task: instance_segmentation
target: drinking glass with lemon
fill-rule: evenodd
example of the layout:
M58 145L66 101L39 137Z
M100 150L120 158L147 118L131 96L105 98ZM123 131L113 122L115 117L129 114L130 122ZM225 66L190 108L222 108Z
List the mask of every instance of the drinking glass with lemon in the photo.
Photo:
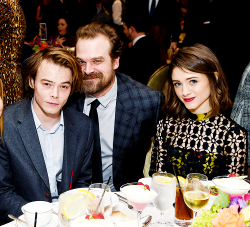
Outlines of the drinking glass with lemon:
M176 183L175 176L169 173L162 173L158 172L153 174L152 179L151 188L157 190L159 190L159 195L154 199L153 203L156 208L161 211L161 216L158 222L158 224L166 226L172 226L172 223L168 221L164 220L164 212L172 206L175 201L176 191Z
M86 202L87 214L90 215L98 214L102 214L105 219L110 217L112 214L112 205L111 192L110 188L107 184L101 183L95 183L90 185L88 190L90 194L87 195ZM94 195L94 200L92 196L92 195Z
M191 225L193 217L193 210L192 210L188 207L184 201L183 195L185 190L187 180L181 176L178 176L179 184L176 185L176 190L175 209L175 214L174 223L180 226L184 226L183 227ZM178 184L177 178L176 181Z
M83 189L74 189L60 194L59 199L59 209L58 214L60 226L64 227L69 227L76 218L81 217L81 216L85 218L86 214L86 202L87 198L92 198L93 201L95 197L93 193Z
M191 173L187 175L186 180L186 186L184 194L184 199L187 206L194 211L194 217L196 217L198 211L199 211L206 206L209 200L209 196L210 194L208 180L207 176L203 174L197 173Z

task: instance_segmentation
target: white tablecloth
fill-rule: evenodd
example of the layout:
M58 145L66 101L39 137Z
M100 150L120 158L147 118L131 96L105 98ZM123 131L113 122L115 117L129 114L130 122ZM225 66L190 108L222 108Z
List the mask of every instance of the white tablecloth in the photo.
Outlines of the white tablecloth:
M148 227L152 226L151 224L157 223L160 217L160 211L151 204L149 204L144 210L142 213L142 217L147 215L151 215L152 216L152 220L149 226ZM119 202L114 208L113 210L116 211L118 210L132 218L136 220L137 216L137 214L134 210L128 209L127 205L125 203L121 202ZM165 213L165 217L167 221L173 222L174 220L174 216L175 212L174 207L170 207ZM212 205L215 198L215 197L210 196L210 199L208 205L203 209L210 209L211 205ZM5 227L17 227L16 225L16 221L13 221L7 224L1 226ZM214 185L210 180L209 182L209 186L213 186ZM179 226L174 224L175 227L179 227ZM129 225L129 227L133 227L135 226ZM119 194L122 194L120 191ZM57 212L56 208L55 211Z
M151 204L149 204L142 213L142 217L146 215L152 215L152 219L151 223L156 223L160 216L160 212ZM114 207L114 211L120 211L123 213L136 220L137 216L137 213L133 210L128 209L126 204L122 202L120 202ZM174 208L172 207L166 211L165 216L169 221L173 221L174 219ZM13 221L7 224L1 226L5 227L17 227L16 225L16 221ZM134 226L129 226L132 227ZM150 227L150 225L148 226Z

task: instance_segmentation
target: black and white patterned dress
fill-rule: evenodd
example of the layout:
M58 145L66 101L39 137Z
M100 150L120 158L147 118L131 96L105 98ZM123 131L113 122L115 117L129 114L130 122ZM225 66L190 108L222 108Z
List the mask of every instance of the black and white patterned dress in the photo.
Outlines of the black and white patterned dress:
M216 176L227 174L232 172L240 175L244 175L247 157L247 134L245 129L232 120L227 118L223 115L207 118L205 114L195 115L190 113L183 119L168 117L160 121L158 125L151 159L150 174L151 175L155 172L169 172L173 173L173 165L175 165L178 172L177 174L184 177L189 173L195 172L207 175L210 180Z

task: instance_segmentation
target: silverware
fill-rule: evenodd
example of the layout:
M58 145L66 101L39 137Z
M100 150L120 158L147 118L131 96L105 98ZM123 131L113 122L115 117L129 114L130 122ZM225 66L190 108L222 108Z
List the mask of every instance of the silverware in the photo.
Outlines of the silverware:
M34 227L32 226L26 222L10 214L8 214L8 217L14 220L20 221L21 222L27 225L27 226Z
M148 226L150 223L152 219L152 216L150 215L148 215L141 218L142 227L143 226ZM134 209L132 205L128 203L128 202L126 198L122 196L117 193L113 193L116 194L118 196L119 200L127 204L129 209Z
M128 202L126 198L116 193L113 194L116 194L118 196L119 200L127 204L127 205L129 209L133 209L133 206Z
M124 197L117 193L113 193L115 194L120 198L126 201L127 201L127 198Z
M134 209L132 205L130 204L125 200L121 198L119 198L120 201L126 203L129 209Z
M152 216L150 215L148 215L141 218L142 227L143 226L148 226L150 223L152 219Z

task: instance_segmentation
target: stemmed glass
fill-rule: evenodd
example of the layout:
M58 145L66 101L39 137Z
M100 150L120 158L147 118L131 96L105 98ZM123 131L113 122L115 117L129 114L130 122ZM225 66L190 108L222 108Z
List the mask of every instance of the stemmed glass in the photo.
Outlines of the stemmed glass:
M172 206L175 201L176 193L176 185L175 176L169 173L153 173L152 178L151 189L155 190L159 190L159 195L154 199L153 203L155 207L159 210L160 210L161 214L158 224L161 226L174 226L171 222L164 220L164 212Z
M186 180L187 178L186 185L186 186L184 194L184 200L187 206L194 211L194 217L198 216L197 215L197 212L206 206L209 200L209 188L208 179L206 175L198 173L191 173L187 175Z
M86 203L87 210L87 214L92 215L102 213L105 218L109 218L111 216L112 212L112 205L111 192L110 188L107 184L101 183L94 183L89 186L88 191L93 193L91 193L87 194Z
M120 187L121 192L124 194L127 199L132 205L137 212L137 219L138 227L142 227L141 220L141 215L142 211L146 208L148 204L154 200L157 196L159 192L160 191L151 189L150 190L149 192L148 189L144 189L144 186L142 185L137 185L137 182L132 182L134 183L129 183L125 184Z

